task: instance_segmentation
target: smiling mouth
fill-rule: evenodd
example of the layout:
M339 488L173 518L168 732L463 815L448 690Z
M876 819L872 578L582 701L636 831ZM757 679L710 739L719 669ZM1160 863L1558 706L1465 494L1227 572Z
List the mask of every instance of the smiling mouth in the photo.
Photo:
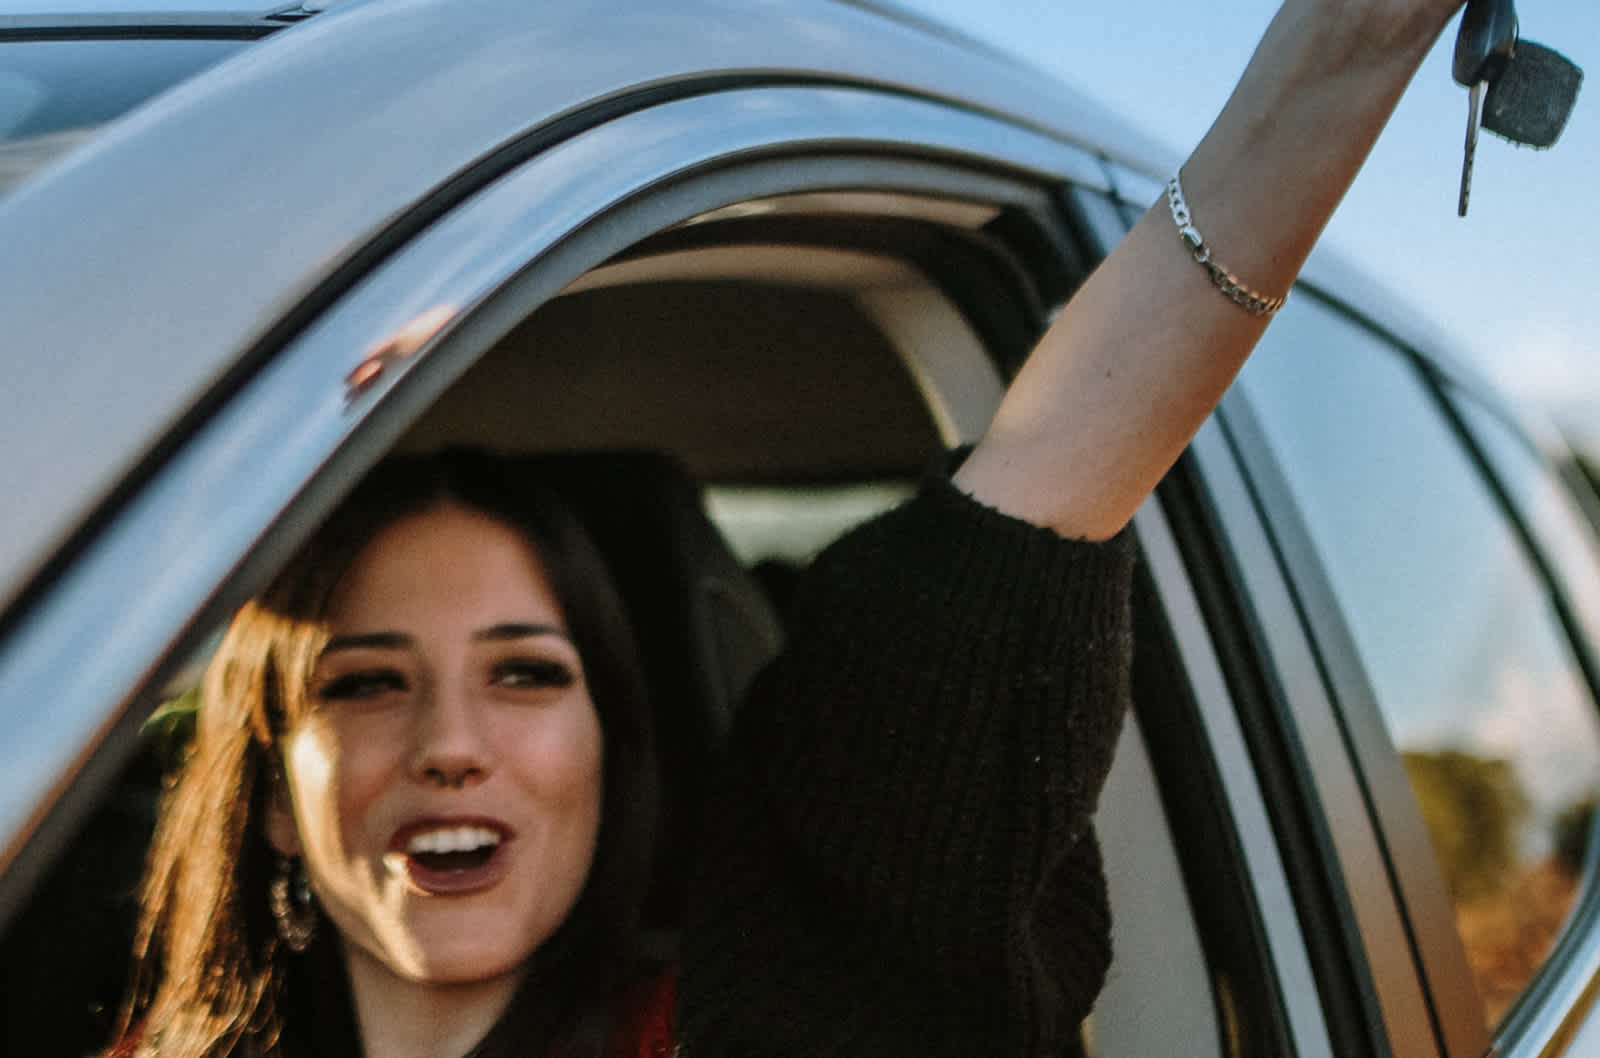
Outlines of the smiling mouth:
M444 872L467 870L484 866L500 846L502 839L495 831L483 827L461 826L428 831L414 835L407 844L406 855L427 870Z
M492 827L470 824L424 826L412 829L394 848L403 865L404 874L415 888L429 895L456 895L469 893L492 886L503 876L505 858L502 854L508 843L505 833Z

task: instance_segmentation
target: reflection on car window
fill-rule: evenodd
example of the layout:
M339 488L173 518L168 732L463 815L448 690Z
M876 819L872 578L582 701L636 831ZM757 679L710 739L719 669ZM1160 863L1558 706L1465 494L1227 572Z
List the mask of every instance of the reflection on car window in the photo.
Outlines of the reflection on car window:
M182 39L56 39L0 40L0 196L97 128L168 87L204 69L246 44L245 40Z
M1243 377L1353 633L1382 713L1404 762L1455 903L1457 923L1491 1027L1497 1024L1546 958L1576 898L1600 776L1600 740L1594 707L1553 602L1510 522L1413 364L1378 337L1307 297L1274 324L1274 334Z
M1456 393L1454 403L1485 454L1513 504L1550 560L1562 571L1562 586L1576 619L1592 642L1600 642L1600 536L1575 496L1527 440L1472 399Z

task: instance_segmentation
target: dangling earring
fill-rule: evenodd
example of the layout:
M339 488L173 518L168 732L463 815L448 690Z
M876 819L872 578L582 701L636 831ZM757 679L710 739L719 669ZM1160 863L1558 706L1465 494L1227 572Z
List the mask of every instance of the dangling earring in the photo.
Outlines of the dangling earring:
M315 933L318 916L312 902L312 893L302 860L279 855L277 863L277 870L269 885L269 905L278 935L291 951L297 953L305 952Z

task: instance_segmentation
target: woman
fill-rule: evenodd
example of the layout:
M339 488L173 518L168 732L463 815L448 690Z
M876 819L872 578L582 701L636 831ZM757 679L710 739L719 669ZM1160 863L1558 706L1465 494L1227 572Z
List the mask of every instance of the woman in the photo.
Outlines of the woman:
M402 1014L464 1037L439 1053L463 1054L497 1016L530 951L540 955L525 983L540 999L516 1007L530 1022L505 1029L522 1035L581 1030L583 995L607 995L636 962L634 929L649 870L654 778L647 707L626 621L599 557L554 498L493 457L461 452L388 461L366 478L261 596L237 614L207 671L191 757L165 809L153 849L139 947L148 976L162 967L222 967L219 973L164 974L138 1034L164 1053L268 1052L281 1026L287 1053L359 1053L355 1037L326 1039L328 1026L350 1026L345 995L351 992L368 1054L386 1053L382 1033L403 1028ZM478 694L472 721L460 727L460 694ZM487 1021L462 1012L486 1009L478 991L491 996ZM469 741L483 719L486 745Z
M1024 366L985 437L952 475L828 549L806 576L786 653L759 678L736 724L690 892L679 964L648 968L633 947L648 849L648 734L625 624L597 563L551 502L501 479L492 460L464 456L384 469L350 499L268 592L239 615L208 677L195 752L165 814L147 889L144 982L121 1050L161 1054L600 1055L941 1055L1062 1053L1099 990L1109 958L1106 899L1090 817L1110 760L1126 689L1130 547L1120 530L1222 396L1457 0L1287 0L1226 107L1168 192L1076 295Z

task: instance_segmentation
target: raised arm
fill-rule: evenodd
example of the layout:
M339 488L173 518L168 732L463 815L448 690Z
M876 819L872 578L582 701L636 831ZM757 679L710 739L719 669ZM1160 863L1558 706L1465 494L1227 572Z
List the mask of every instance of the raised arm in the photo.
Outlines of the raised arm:
M956 484L989 505L1071 537L1105 540L1125 525L1219 400L1264 330L1268 317L1251 313L1219 289L1180 238L1165 194L1085 283L1041 340L1009 390L988 432L956 476ZM1361 166L1413 74L1461 0L1287 0L1276 15L1226 106L1181 171L1182 194L1213 258L1248 288L1270 299L1286 293L1323 227Z

